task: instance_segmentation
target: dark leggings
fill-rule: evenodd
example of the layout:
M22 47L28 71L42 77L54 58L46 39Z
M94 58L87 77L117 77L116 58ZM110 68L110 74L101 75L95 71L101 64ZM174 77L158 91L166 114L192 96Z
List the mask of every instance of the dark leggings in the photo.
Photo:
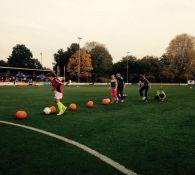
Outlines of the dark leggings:
M124 99L123 92L123 88L117 88L117 97L122 100Z
M139 92L141 97L143 97L143 90L146 98L147 101L148 99L148 91L149 87L144 86L140 88Z

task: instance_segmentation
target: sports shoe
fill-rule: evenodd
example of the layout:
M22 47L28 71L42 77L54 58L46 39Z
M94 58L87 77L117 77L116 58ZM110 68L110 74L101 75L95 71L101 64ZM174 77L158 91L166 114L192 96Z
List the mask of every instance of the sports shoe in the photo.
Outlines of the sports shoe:
M67 108L67 107L64 106L62 110L58 112L60 113L57 114L57 116L59 116L63 115Z
M59 116L63 115L65 111L63 110L62 110L56 115Z
M67 108L66 106L62 106L64 107L62 108L64 111L65 112Z

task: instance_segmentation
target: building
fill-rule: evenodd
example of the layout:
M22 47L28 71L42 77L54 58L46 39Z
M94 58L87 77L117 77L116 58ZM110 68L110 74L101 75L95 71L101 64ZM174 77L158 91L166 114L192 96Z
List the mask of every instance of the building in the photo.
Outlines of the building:
M25 68L9 67L4 67L0 66L0 81L6 82L15 81L30 81L28 80L35 81L40 81L44 78L46 74L52 71L53 70L47 69L33 69Z

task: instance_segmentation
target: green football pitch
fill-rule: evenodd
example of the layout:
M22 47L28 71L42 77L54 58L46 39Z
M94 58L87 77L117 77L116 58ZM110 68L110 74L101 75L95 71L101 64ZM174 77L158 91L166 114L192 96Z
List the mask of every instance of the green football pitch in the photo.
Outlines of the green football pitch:
M68 110L61 118L54 115L45 116L42 112L43 108L54 104L52 99L53 95L49 87L27 87L0 87L0 120L30 126L54 133L73 140L85 145L108 157L140 175L195 175L195 87L191 88L187 86L166 86L165 89L167 96L167 100L162 103L157 102L153 99L158 86L153 86L149 93L150 99L148 103L144 103L139 99L137 86L128 86L125 91L128 96L124 103L114 104L106 106L101 105L101 99L108 96L108 87L105 86L101 87L88 86L84 87L65 87L63 102L67 105L73 103L77 103L77 111L72 112ZM22 128L0 123L0 175L35 175L39 174L50 175L118 175L122 173L99 159L84 151L74 146L43 134ZM28 118L24 120L16 120L14 117L15 112L20 109L28 111ZM93 100L95 105L90 109L85 107L85 103L89 100Z

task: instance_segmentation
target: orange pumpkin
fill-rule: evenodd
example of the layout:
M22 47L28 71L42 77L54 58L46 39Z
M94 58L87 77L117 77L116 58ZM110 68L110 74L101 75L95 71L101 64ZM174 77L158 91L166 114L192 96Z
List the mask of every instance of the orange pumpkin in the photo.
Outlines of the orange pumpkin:
M108 105L110 102L110 100L108 99L102 99L102 104L104 105Z
M87 107L89 108L93 108L94 104L94 102L92 101L88 101L86 104Z
M16 114L16 118L19 119L25 119L27 117L27 113L24 111L17 111Z
M77 107L76 104L70 104L69 106L69 110L74 111L76 111Z
M51 106L50 109L52 114L56 113L56 108L53 106Z

